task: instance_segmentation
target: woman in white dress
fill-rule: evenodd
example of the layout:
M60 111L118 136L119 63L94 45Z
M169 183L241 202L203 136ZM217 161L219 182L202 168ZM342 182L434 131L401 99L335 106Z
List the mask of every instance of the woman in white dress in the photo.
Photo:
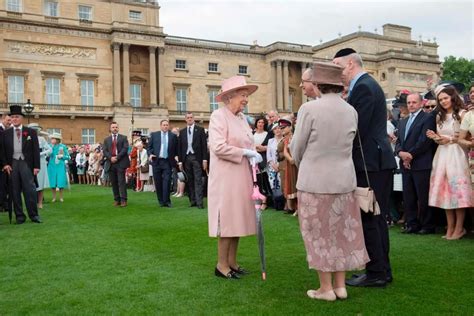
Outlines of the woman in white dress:
M79 152L76 156L76 162L79 184L85 184L86 182L85 176L87 159L84 146L80 146L79 151Z
M37 131L40 151L40 170L37 176L37 184L38 204L38 208L41 209L43 208L43 190L50 187L47 169L47 159L52 154L52 149L50 145L49 145L44 137L40 135L42 128L36 123L32 123L27 126L34 129Z
M150 166L148 162L148 157L147 150L144 149L143 143L140 141L135 145L137 148L137 169L139 176L138 182L137 191L143 191L144 185L147 184L149 177L149 170Z

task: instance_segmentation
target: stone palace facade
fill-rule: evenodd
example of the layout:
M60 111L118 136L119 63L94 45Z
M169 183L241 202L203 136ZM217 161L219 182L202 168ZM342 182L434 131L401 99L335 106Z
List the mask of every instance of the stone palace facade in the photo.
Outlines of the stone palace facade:
M258 92L251 97L247 111L252 114L276 109L281 112L297 111L300 105L306 101L299 87L301 72L317 60L330 60L338 49L349 46L360 52L365 61L366 68L381 84L388 98L394 97L400 90L406 88L416 91L425 91L427 77L437 82L441 69L436 43L412 39L410 27L387 24L383 26L383 35L359 31L316 46L279 42L266 46L241 44L166 35L160 23L158 2L150 0L0 0L0 111L7 112L9 104L26 103L29 98L35 109L29 116L30 122L39 122L45 130L63 134L63 141L68 144L101 142L108 133L108 126L111 121L118 121L122 133L128 134L133 128L148 133L159 129L159 120L169 118L174 126L184 126L184 113L191 110L203 125L207 125L211 111L219 107L214 98L219 92L222 79L239 74L247 77L248 82L259 86Z

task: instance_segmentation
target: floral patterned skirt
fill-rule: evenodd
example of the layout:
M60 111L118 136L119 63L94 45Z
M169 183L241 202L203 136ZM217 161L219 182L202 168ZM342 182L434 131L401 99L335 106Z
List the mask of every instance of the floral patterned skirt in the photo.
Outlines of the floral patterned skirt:
M369 260L364 241L364 237L362 227L360 210L353 192L341 194L322 194L310 193L299 191L298 194L299 206L298 213L299 223L307 254L307 260L310 268L325 272L347 271L354 270L363 269Z

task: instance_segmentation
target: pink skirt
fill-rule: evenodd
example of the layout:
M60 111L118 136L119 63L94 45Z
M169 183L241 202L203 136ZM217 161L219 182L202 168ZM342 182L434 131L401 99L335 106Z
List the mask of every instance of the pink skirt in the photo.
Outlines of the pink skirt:
M347 271L354 270L363 269L369 260L364 241L361 219L360 209L358 205L353 192L340 194L322 194L310 193L299 191L298 196L299 205L298 210L298 215L301 232L306 249L309 268L325 272Z

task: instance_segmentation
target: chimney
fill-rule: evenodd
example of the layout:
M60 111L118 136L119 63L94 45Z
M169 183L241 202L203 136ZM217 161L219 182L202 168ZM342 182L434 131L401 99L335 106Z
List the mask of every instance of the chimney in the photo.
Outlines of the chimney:
M384 36L396 38L406 40L411 40L411 28L409 27L399 25L391 24L386 24L384 25L383 26L383 34Z

